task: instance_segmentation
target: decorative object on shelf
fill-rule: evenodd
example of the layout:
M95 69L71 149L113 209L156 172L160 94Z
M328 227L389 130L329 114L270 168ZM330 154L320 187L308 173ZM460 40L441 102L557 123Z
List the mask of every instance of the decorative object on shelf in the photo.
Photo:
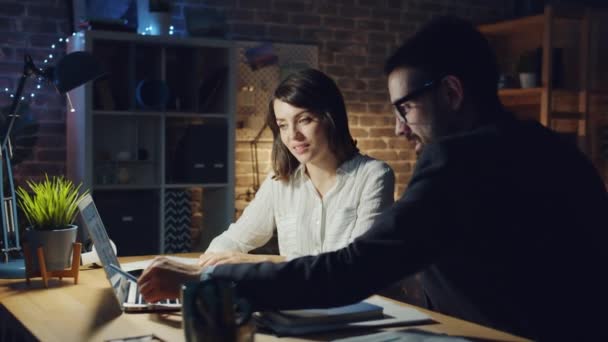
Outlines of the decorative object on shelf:
M519 75L520 83L521 88L535 88L538 84L538 79L539 73L537 59L538 55L536 51L525 51L519 58L517 65L517 71Z
M173 31L171 25L171 4L169 0L138 0L137 3L138 32L142 34L153 35L162 35L169 34L169 31Z
M149 158L149 153L147 149L145 148L138 148L137 153L137 160L142 161L147 161Z
M275 54L272 43L263 43L263 44L253 47L247 49L244 53L248 64L253 71L257 70L264 67L277 64L278 60L278 56Z
M28 278L32 275L40 273L44 276L48 271L61 271L72 265L72 254L80 256L80 250L74 251L78 227L73 224L77 213L77 204L89 191L80 192L81 185L75 186L71 181L55 176L49 179L48 174L43 181L37 182L27 181L30 193L26 188L18 187L17 192L20 207L30 225L24 232L24 244L27 244L30 251L35 251L38 257L26 256L30 258L26 264L26 274Z
M226 21L226 17L224 13L216 9L203 7L201 8L187 7L185 10L185 19L187 32L191 36L216 37L221 38L225 37L227 29Z
M116 155L116 160L119 161L127 161L131 160L131 153L128 151L119 151Z
M223 93L222 89L226 84L228 76L228 67L221 67L213 71L211 75L203 80L198 90L199 95L197 111L203 113L213 111L222 97L217 95Z
M54 67L48 67L41 69L35 66L30 55L25 55L23 72L19 81L15 95L10 95L13 99L3 126L0 130L5 135L0 138L2 142L0 149L0 157L3 163L0 167L0 179L4 179L4 169L7 173L8 189L4 189L4 182L0 182L0 210L2 218L2 238L0 250L4 257L0 264L0 278L25 278L25 266L21 254L19 235L17 208L11 164L14 137L12 133L16 120L19 116L19 104L25 99L22 95L27 79L31 77L49 81L61 95L87 82L96 79L104 74L94 57L89 52L76 52L65 55ZM74 112L70 99L67 96L70 112Z
M503 74L500 74L497 86L498 89L505 89L512 88L516 87L517 83L514 78L510 75L506 73L501 73Z
M130 172L128 168L126 167L121 167L117 169L117 173L116 178L117 179L119 184L128 184L130 181Z
M187 190L170 189L165 192L165 220L164 249L163 253L179 253L191 251L191 232L190 234L192 213L191 212L191 199Z
M136 89L136 99L139 106L145 109L158 110L165 110L169 97L169 89L167 85L163 80L153 79L147 79L139 82Z

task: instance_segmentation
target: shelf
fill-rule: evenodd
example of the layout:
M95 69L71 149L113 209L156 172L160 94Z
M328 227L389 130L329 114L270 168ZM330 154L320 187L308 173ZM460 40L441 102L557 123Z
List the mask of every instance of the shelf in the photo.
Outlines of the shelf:
M148 185L126 184L115 184L103 185L97 184L93 186L94 191L107 190L136 190L153 189L155 190L160 189L160 185L154 185L150 184Z
M524 89L520 88L516 88L500 89L498 92L500 98L503 104L507 107L516 106L520 106L539 105L540 101L544 88L539 87L537 88L528 88Z
M483 33L489 35L509 35L517 33L525 33L539 31L544 31L545 14L541 14L537 15L514 19L491 24L479 25L478 30ZM580 22L581 19L576 17L560 17L554 16L552 21L558 25L569 25Z
M148 117L150 116L155 117L159 117L163 115L163 112L136 111L119 111L97 110L93 110L93 115L100 116L127 116L131 117L140 116L144 116Z
M186 183L182 184L166 184L164 188L171 189L192 188L196 187L211 188L217 188L226 187L229 185L226 183L192 183L184 184Z
M154 160L96 160L95 163L98 164L153 164L157 162Z
M118 111L98 110L94 110L93 114L97 116L123 116L128 117L143 116L150 117L160 117L164 116L168 117L185 118L219 118L224 119L228 117L228 115L224 113L205 113L183 112L166 112L158 111L160 112L152 111Z
M218 118L223 119L227 118L227 114L219 113L201 113L181 112L167 112L166 115L167 117L184 118Z
M544 21L544 15L542 14L540 15L530 16L522 18L514 19L491 24L482 25L478 26L479 31L485 34L510 34L514 32L523 32L533 30L543 29Z

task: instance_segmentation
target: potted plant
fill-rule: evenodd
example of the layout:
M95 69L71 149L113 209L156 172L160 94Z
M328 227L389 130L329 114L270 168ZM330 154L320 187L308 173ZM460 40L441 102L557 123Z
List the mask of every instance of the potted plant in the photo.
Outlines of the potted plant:
M73 243L76 241L77 231L77 226L73 224L78 209L77 204L88 191L80 194L81 185L75 186L71 181L64 178L54 176L50 178L45 174L45 179L39 182L26 181L29 191L22 187L17 188L18 203L29 224L24 233L24 242L28 244L33 254L42 245L47 270L63 270L71 265ZM39 271L38 258L33 257L33 272Z
M533 88L537 86L538 70L537 55L535 51L527 51L522 54L519 58L517 65L517 71L519 75L520 82L521 88Z

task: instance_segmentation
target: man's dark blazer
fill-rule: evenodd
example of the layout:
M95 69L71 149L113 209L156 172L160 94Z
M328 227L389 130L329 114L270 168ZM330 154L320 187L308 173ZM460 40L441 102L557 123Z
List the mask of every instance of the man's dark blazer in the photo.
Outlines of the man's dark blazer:
M576 146L535 122L518 121L508 117L466 133L447 137L425 147L407 189L400 200L384 213L368 232L343 249L321 255L299 258L283 264L266 263L216 266L212 278L234 279L239 294L249 298L256 309L316 307L346 304L366 297L405 276L422 271L425 291L434 310L536 339L558 339L586 334L597 337L602 325L594 312L597 307L608 312L606 279L608 211L608 198L602 181L592 165Z

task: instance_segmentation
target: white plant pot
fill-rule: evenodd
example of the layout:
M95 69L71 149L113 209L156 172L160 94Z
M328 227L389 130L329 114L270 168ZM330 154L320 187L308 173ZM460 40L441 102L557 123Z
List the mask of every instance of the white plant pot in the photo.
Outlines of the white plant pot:
M43 247L43 252L46 263L46 267L48 271L58 270L62 270L71 266L73 250L73 244L76 240L77 234L77 225L70 225L69 228L58 230L40 231L29 228L25 232L24 239L29 244L30 252L32 255L32 266L34 272L38 272L40 269L36 251L38 247Z
M519 73L519 76L521 88L533 88L537 87L537 74L535 73Z

